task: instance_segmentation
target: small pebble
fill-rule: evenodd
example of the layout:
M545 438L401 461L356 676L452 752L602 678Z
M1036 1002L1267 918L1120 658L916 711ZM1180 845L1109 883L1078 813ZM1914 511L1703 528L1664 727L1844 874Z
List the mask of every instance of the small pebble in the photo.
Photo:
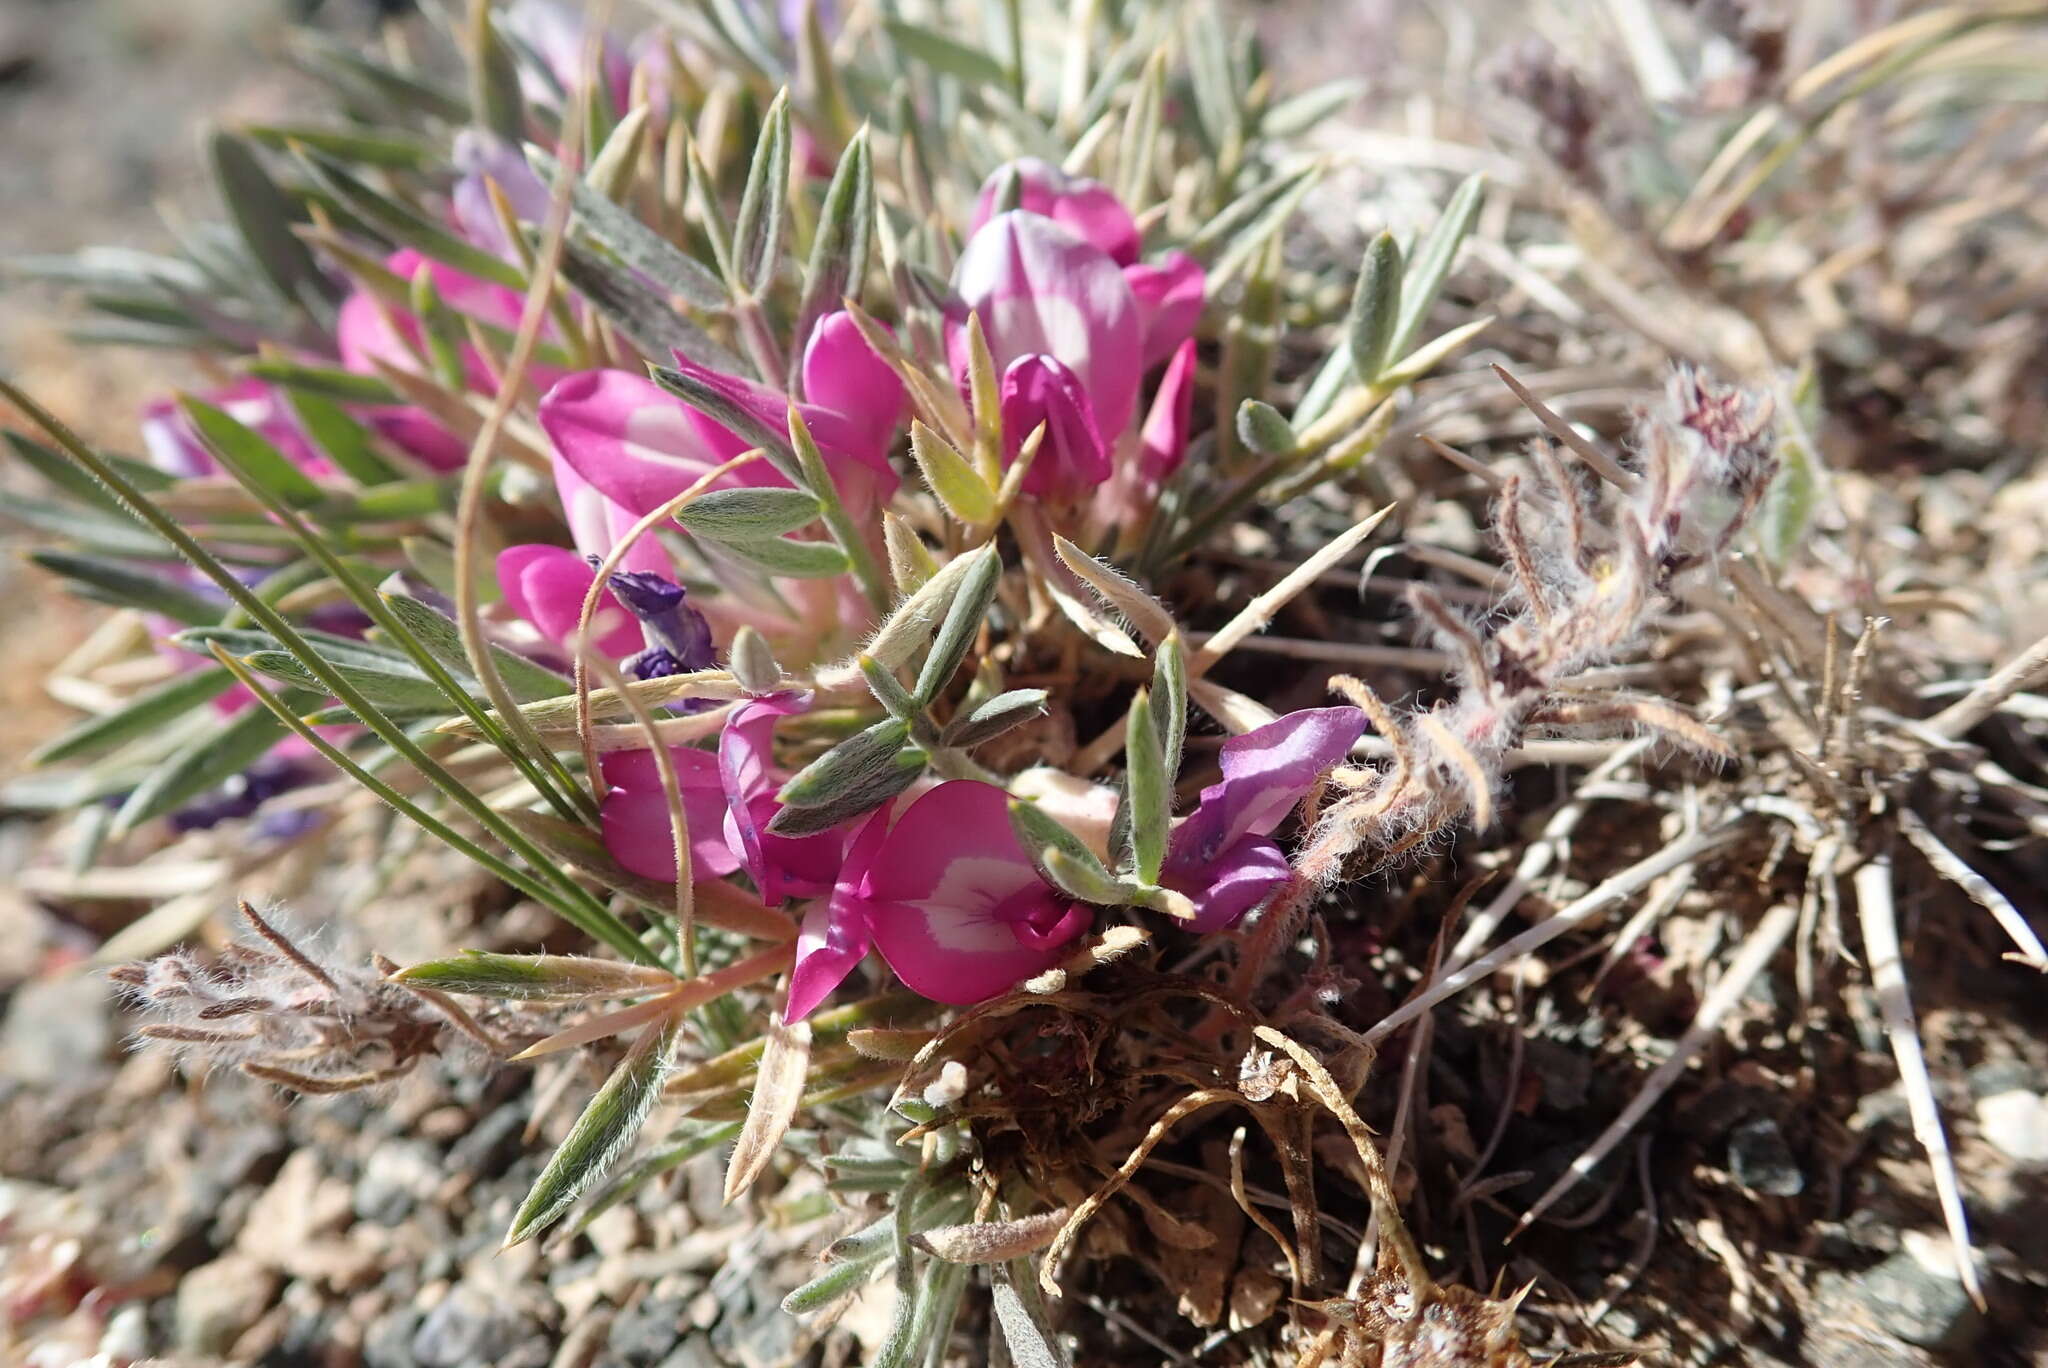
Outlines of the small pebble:
M2030 1167L2048 1166L2048 1098L2026 1090L2011 1090L1984 1097L1976 1103L1975 1111L1980 1132L1984 1139L2014 1161Z

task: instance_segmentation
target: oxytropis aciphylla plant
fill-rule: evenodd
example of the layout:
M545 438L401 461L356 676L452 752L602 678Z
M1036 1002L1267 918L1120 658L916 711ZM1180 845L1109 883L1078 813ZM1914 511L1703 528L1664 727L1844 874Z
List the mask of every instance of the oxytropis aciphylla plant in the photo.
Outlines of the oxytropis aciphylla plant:
M1616 463L1583 440L1572 448L1620 493L1604 500L1543 441L1531 447L1529 472L1498 476L1494 531L1514 580L1501 620L1492 624L1469 620L1424 585L1412 588L1408 599L1421 621L1453 659L1456 697L1399 718L1362 681L1338 676L1331 685L1363 709L1392 749L1391 767L1342 768L1331 775L1343 795L1327 809L1298 869L1309 883L1336 878L1350 854L1363 848L1387 860L1439 834L1463 817L1488 826L1507 753L1533 733L1644 728L1688 750L1717 759L1730 755L1727 745L1675 704L1624 692L1572 688L1571 677L1609 661L1638 638L1683 571L1710 562L1728 547L1756 510L1779 464L1769 438L1770 402L1679 367L1658 406L1644 414L1636 430L1634 469Z

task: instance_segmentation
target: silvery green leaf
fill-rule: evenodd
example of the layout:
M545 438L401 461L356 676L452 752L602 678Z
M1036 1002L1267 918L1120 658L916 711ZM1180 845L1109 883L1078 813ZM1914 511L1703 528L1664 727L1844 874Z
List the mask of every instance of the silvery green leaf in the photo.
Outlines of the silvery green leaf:
M611 130L584 173L585 182L597 192L614 201L621 201L632 183L646 139L653 106L643 104L628 112Z
M8 447L16 457L32 468L46 482L69 497L94 508L118 514L124 521L130 517L121 504L98 482L46 446L25 435L10 430L3 434ZM154 492L169 488L174 483L171 477L152 467L125 458L102 455L141 489Z
M664 970L617 961L565 955L513 955L467 950L452 956L408 966L390 980L405 986L463 995L505 1000L579 1002L651 996L675 987L676 980Z
M1311 166L1272 177L1236 198L1189 240L1187 250L1218 274L1231 274L1264 245L1266 239L1288 218L1320 173L1316 167Z
M315 446L343 473L360 485L374 487L394 480L397 474L378 452L367 428L331 398L308 390L286 388L284 397Z
M365 376L333 367L325 367L268 358L249 361L243 368L249 375L272 381L293 390L345 403L384 405L402 403L402 397L385 381L375 376Z
M448 701L440 687L419 670L401 665L373 668L357 663L345 664L330 660L329 664L370 701L381 707L424 712L448 709ZM241 663L262 674L314 691L322 685L291 652L279 649L253 652L241 658Z
M771 290L780 258L782 227L787 197L792 137L787 88L779 92L767 111L746 180L734 233L736 285L759 299Z
M889 36L902 53L946 75L956 77L971 86L1001 87L1007 83L1007 73L1002 63L985 51L925 27L892 17L883 20Z
M744 372L744 363L697 324L676 311L670 299L660 293L637 272L616 263L594 247L574 238L565 242L559 272L563 279L602 313L644 355L665 356L675 351L706 367L728 373Z
M104 555L155 561L175 561L176 553L169 544L125 518L99 512L73 504L10 495L3 511L10 522L22 524L63 537L80 549Z
M577 179L571 185L571 207L591 241L613 255L624 265L646 275L659 287L691 307L711 311L722 311L730 301L715 275L630 212ZM523 153L542 180L552 185L559 167L555 158L544 150L528 143Z
M389 646L300 627L297 635L324 662L343 662L360 669L375 671L404 667L409 663L403 654ZM171 638L172 644L200 655L208 655L216 643L231 655L239 657L258 652L285 652L289 649L271 632L259 628L201 626L182 631Z
M130 699L119 708L82 721L38 746L27 758L28 767L39 767L107 751L133 738L156 731L227 691L235 682L226 668L213 665L180 673Z
M524 290L527 283L520 269L490 252L473 245L413 209L369 187L336 161L309 148L300 148L300 159L317 185L379 233L459 271L513 290Z
M178 402L204 442L228 472L245 485L268 492L288 504L305 508L318 503L325 497L319 486L273 446L269 441L222 410L202 400L187 396Z
M1176 781L1179 773L1185 736L1188 696L1187 658L1183 640L1177 632L1160 642L1155 651L1151 701L1152 715L1159 732L1161 763L1170 784Z
M820 502L805 490L769 487L744 487L709 491L678 511L677 520L692 532L720 541L758 539L779 536L799 529L817 520Z
M443 663L461 680L470 680L468 660L456 622L446 614L416 596L417 584L397 593L390 585L380 591L383 601L418 646ZM519 702L566 696L574 690L570 680L514 652L492 644L489 649L500 678Z
M1386 369L1379 378L1379 385L1390 388L1405 384L1425 374L1495 321L1493 315L1485 315L1434 338Z
M713 387L686 372L662 366L649 366L649 376L660 386L753 446L761 447L771 464L793 483L802 484L801 472L787 433L769 425Z
M981 744L1046 713L1048 694L1044 689L1023 689L1001 693L958 715L949 723L941 737L942 745L965 749Z
M1379 378L1389 359L1402 308L1403 268L1399 246L1391 234L1383 231L1368 245L1356 283L1347 324L1348 349L1358 381L1370 385Z
M647 1026L602 1089L593 1097L528 1194L513 1221L505 1245L520 1244L548 1226L581 1195L602 1178L635 1137L660 1094L660 1086L682 1026L683 1015L677 1012Z
M187 625L217 623L226 608L224 601L205 597L155 568L139 569L120 562L53 547L30 551L30 561L70 582L75 592L98 601L155 613Z
M227 718L153 769L122 804L114 824L115 834L126 834L146 822L170 812L237 775L257 761L287 734L285 727L266 709L250 708ZM287 696L295 707L307 707L318 700L318 694L291 691Z
M1141 688L1133 697L1126 729L1126 787L1134 872L1147 885L1157 885L1165 859L1171 820L1172 776L1166 772L1160 733L1153 715L1149 692Z
M1460 184L1435 225L1416 250L1402 283L1399 319L1386 354L1390 356L1401 356L1413 343L1457 257L1460 246L1471 229L1484 202L1485 181L1482 173L1475 173Z
M469 75L470 105L478 125L495 136L515 144L521 139L525 119L519 69L514 55L499 38L489 4L475 4L470 7L471 21L469 29Z
M783 673L765 637L751 625L743 623L735 632L729 654L729 668L740 685L751 694L760 695L773 691L780 684Z
M1337 79L1312 88L1278 102L1265 111L1259 125L1259 132L1268 139L1285 139L1307 132L1355 100L1369 88L1365 81L1354 79Z
M834 543L823 541L798 541L780 537L743 538L720 538L719 545L734 556L774 575L793 578L832 578L846 573L850 565L847 556Z
M1016 1368L1072 1368L1072 1362L1046 1317L1028 1261L996 1266L991 1273L992 1311Z
M905 744L836 798L814 807L784 806L766 828L772 834L792 837L815 834L866 813L902 792L924 772L930 757L916 744Z
M863 125L844 151L826 192L805 270L803 289L792 340L792 372L817 320L839 308L843 296L858 295L867 273L874 214L872 154L868 129Z
M218 130L208 138L209 159L225 204L252 256L282 297L302 306L323 308L332 303L332 287L310 250L293 230L294 224L306 221L302 208L276 184L257 156L242 139Z
M886 1250L869 1258L835 1264L819 1275L788 1294L780 1305L785 1314L800 1316L808 1315L827 1307L856 1291L867 1281L874 1269L887 1256Z
M891 671L883 666L870 655L864 653L858 659L859 666L872 695L894 719L912 723L921 713L920 706Z
M386 119L412 109L448 123L463 123L470 117L466 101L457 93L410 72L401 72L359 54L353 47L323 35L303 31L295 37L294 56L303 65L355 97L364 109Z
M913 692L921 704L929 705L946 686L982 627L1000 579L1001 563L997 557L990 556L971 567L953 598L919 673Z
M741 1128L741 1122L711 1123L685 1121L660 1145L627 1166L585 1207L572 1227L572 1232L581 1232L606 1211L632 1195L653 1178L670 1171L698 1155L720 1147L734 1139Z
M1259 455L1282 455L1294 449L1296 443L1294 431L1288 420L1269 404L1248 397L1239 406L1236 417L1237 436L1247 449Z
M424 138L390 128L333 127L297 124L263 124L243 127L242 133L263 146L282 151L295 143L310 147L344 163L404 171L422 171L436 164L442 155L441 149Z
M927 485L956 520L970 526L983 525L993 520L997 506L996 493L971 463L944 438L929 429L922 421L913 419L911 430L911 453Z
M1032 801L1013 797L1007 805L1013 831L1040 872L1071 895L1092 902L1114 903L1120 900L1115 891L1119 885L1084 842Z
M1233 141L1242 120L1242 102L1232 75L1227 39L1214 6L1186 6L1190 18L1187 46L1187 69L1198 126L1211 153L1218 155Z
M862 791L879 774L892 770L895 755L909 740L909 724L900 718L889 718L873 724L824 753L785 782L776 797L788 808L816 808L835 803L850 793Z
M1757 532L1765 555L1773 567L1782 568L1802 546L1820 500L1821 486L1817 460L1802 431L1796 435L1789 434L1778 443L1779 468L1768 486L1757 513Z

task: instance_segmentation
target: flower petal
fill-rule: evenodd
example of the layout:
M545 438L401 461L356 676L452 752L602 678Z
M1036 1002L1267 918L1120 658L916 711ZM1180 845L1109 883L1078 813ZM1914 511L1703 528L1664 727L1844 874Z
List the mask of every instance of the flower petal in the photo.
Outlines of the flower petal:
M1175 832L1168 864L1168 878L1191 879L1220 859L1246 835L1264 835L1278 825L1324 773L1341 762L1364 732L1364 714L1349 706L1296 711L1223 743L1220 759L1223 779L1203 790L1197 809Z
M850 424L882 434L885 446L903 419L905 388L898 373L872 349L846 311L836 311L819 318L806 345L802 363L803 391L810 405L836 412Z
M1160 481L1171 475L1180 465L1186 454L1191 423L1196 361L1196 344L1189 338L1175 352L1162 377L1141 432L1140 463L1142 472L1149 480Z
M673 883L678 873L669 809L658 765L651 750L606 753L599 766L610 787L600 807L601 836L606 849L623 868L645 878ZM703 750L675 746L670 752L676 764L689 837L693 881L730 875L741 863L724 837L725 801L715 758Z
M1087 926L1091 913L1067 903L1040 879L1010 827L1007 793L992 785L966 780L941 783L910 806L879 848L865 881L874 943L906 986L935 1001L959 1004L981 1001L1057 963L1063 946Z
M636 517L653 511L690 487L737 451L729 448L738 440L645 377L621 370L594 370L569 375L554 385L539 403L539 420L559 459L598 492ZM751 484L787 484L769 465L757 462L718 481L719 488Z
M577 551L586 557L605 557L638 520L638 515L606 496L559 455L552 461L556 487ZM652 573L672 580L676 575L674 563L653 532L638 538L621 562L620 570L631 573Z
M496 567L500 585L510 606L549 641L566 649L574 636L582 604L596 573L586 560L568 549L539 543L507 547L497 558ZM637 624L608 588L601 593L592 619L597 650L616 660L640 650L643 640Z
M1143 367L1148 370L1166 358L1191 336L1205 304L1206 272L1199 262L1182 251L1169 252L1158 264L1132 264L1124 267L1124 275L1135 301L1141 328Z
M1141 371L1141 331L1137 306L1122 272L1106 253L1069 229L1040 214L1010 211L993 218L970 239L956 267L955 285L964 309L978 314L995 364L1000 368L1034 352L1055 358L1078 377L1093 407L1097 429L1109 443L1131 422ZM956 328L950 341L956 373L965 375L965 346Z
M1033 354L1019 357L1003 373L1000 389L1006 463L1014 458L1031 431L1045 423L1046 434L1022 485L1024 491L1043 498L1072 499L1106 481L1112 472L1112 461L1085 390L1071 370L1049 355Z
M1201 934L1225 929L1259 905L1290 879L1292 871L1286 856L1277 844L1264 836L1246 836L1200 872L1200 876L1177 888L1193 900L1196 914L1186 927Z
M848 977L873 945L866 904L857 900L847 903L815 901L805 913L798 938L784 1017L785 1023L804 1019Z
M1071 175L1039 158L1018 158L989 176L980 190L970 231L978 232L992 216L1006 176L1015 175L1020 185L1016 209L1047 216L1071 229L1123 266L1137 260L1140 233L1131 213L1107 186L1088 178Z

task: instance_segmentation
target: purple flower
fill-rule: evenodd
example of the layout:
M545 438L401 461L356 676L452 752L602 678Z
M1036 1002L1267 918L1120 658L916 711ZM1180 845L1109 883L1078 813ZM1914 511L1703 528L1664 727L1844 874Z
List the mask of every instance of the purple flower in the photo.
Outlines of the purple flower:
M687 603L687 590L666 577L650 570L613 573L608 583L615 596L639 622L646 647L625 666L636 678L645 679L708 669L716 664L716 649L710 625L700 613Z
M471 242L510 260L515 246L508 241L485 184L494 181L504 195L514 218L521 223L543 222L549 205L548 189L516 146L486 131L466 128L456 136L451 160L461 175L451 193L450 208L463 236Z
M573 5L560 0L514 0L500 15L501 30L538 58L546 74L521 66L522 93L528 101L550 107L559 106L563 92L576 92L583 87L584 55L591 29L581 4ZM610 33L601 36L597 72L615 110L624 110L629 96L633 65L629 54Z
M1203 933L1224 929L1261 903L1292 876L1285 853L1267 835L1364 734L1365 718L1360 710L1349 706L1296 711L1225 742L1221 751L1222 780L1204 789L1196 809L1173 833L1161 882L1193 899L1197 913L1189 928Z
M316 478L333 474L333 464L316 448L293 412L274 387L259 379L246 378L201 396L210 404L218 408L271 443L279 452L305 473ZM146 404L140 426L143 443L151 463L168 474L181 477L204 477L219 473L219 468L191 421L174 400L165 397Z

